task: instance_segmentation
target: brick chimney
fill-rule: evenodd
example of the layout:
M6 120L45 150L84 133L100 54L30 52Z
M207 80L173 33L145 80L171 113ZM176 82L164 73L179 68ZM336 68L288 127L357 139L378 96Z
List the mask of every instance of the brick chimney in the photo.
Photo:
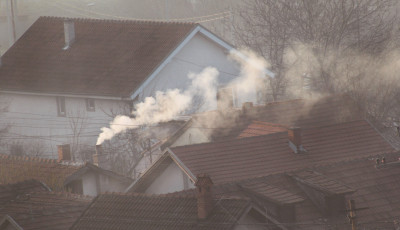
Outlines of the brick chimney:
M96 152L93 156L93 164L104 169L110 169L109 167L109 163L107 158L107 154L103 152L103 150L102 145L97 145L95 146Z
M301 130L301 128L297 127L292 127L288 129L289 145L295 153L300 153L305 152L305 150L302 145Z
M65 46L64 48L65 50L69 48L75 40L75 34L74 21L71 19L65 19L64 22L64 28L65 42Z
M70 146L69 144L65 144L63 145L59 145L57 146L58 150L58 160L59 162L64 161L71 161L71 157Z
M213 209L214 203L212 191L212 187L213 183L211 179L208 175L204 174L201 174L197 176L197 180L195 184L197 188L197 201L198 215L198 219L203 220L207 218Z

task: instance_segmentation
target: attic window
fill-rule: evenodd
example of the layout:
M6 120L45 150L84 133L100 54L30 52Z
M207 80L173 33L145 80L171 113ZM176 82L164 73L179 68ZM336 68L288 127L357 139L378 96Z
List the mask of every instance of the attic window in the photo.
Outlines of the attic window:
M86 105L87 111L94 112L95 110L95 103L94 99L90 98L87 98L86 101Z
M57 108L58 116L63 117L67 116L66 115L66 114L65 97L56 97L57 104Z

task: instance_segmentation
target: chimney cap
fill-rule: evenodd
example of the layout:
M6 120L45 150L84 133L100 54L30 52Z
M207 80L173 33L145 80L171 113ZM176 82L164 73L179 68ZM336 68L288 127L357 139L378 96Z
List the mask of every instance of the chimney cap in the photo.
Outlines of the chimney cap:
M197 177L197 181L195 182L195 186L199 187L200 186L209 186L213 185L213 183L209 175L207 174L199 174Z

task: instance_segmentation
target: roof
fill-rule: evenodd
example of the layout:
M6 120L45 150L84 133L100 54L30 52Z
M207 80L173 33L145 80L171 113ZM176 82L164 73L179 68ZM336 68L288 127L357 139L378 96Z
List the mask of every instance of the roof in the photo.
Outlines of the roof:
M172 229L176 230L183 229L232 229L236 222L244 213L250 205L249 200L230 198L220 198L215 200L215 204L210 216L203 220L199 220L197 214L197 199L193 196L173 196L132 194L102 194L97 197L74 225L71 229L83 229L87 230L94 229L163 229L167 230Z
M65 45L64 34L64 18L52 17L40 17L2 57L2 64L0 71L1 90L40 93L46 93L124 97L129 97L142 83L187 36L198 25L193 23L106 20L90 19L69 19L74 21L76 39L68 49L64 50Z
M288 127L283 125L266 122L258 121L254 121L249 125L239 134L239 138L256 136L265 135L280 132L284 132L288 130Z
M308 181L316 189L323 192L328 191L334 192L345 196L346 201L351 199L355 200L356 208L361 208L357 212L357 218L358 228L363 229L394 229L392 225L400 220L400 193L398 192L400 188L400 152L375 155L336 162L318 166L300 169L289 173L279 173L266 176L247 179L240 181L217 185L213 187L214 194L219 197L235 195L252 198L249 191L243 191L243 187L250 184L255 188L261 188L267 185L275 188L276 194L282 197L289 197L285 194L292 194L291 197L301 197L302 201L294 203L295 207L296 222L288 226L296 226L296 229L321 229L321 225L328 230L330 226L338 229L352 229L346 216L347 214L344 209L342 215L332 217L328 217L323 214L313 202L311 198L301 189L297 182L296 177L300 177ZM195 189L174 193L184 195L195 194ZM376 159L381 160L384 156L387 163L376 166ZM267 195L268 189L262 189ZM253 203L258 200L252 199Z
M71 182L82 178L83 175L89 172L93 172L104 175L119 181L123 183L129 184L133 182L133 179L118 174L112 171L101 168L91 163L87 162L84 166L79 169L65 179L64 184L65 185L69 184Z
M28 181L23 181L18 183L8 184L1 184L0 187L0 204L3 205L11 200L15 199L17 196L30 192L50 191L50 189L44 184L36 180L26 180Z
M80 196L64 193L40 192L26 192L5 204L0 210L0 216L8 215L10 217L20 226L25 230L43 229L66 230L70 228L74 222L82 213L90 203L91 199L87 197Z
M193 175L204 173L210 175L214 183L218 184L282 172L292 171L297 169L362 157L380 153L392 152L396 150L381 137L371 125L365 120L344 123L302 130L302 144L307 152L299 154L294 153L288 142L288 133L284 132L261 136L185 146L175 147L166 152L164 157L157 162L132 186L131 191L144 191L151 181L164 170L167 164L163 162L171 158L185 171L192 180L196 180Z
M271 133L272 131L265 132L273 127L266 129L268 123L272 126L276 126L273 131L283 130L284 127L297 126L303 128L309 128L323 126L364 119L364 115L353 100L347 95L335 95L312 99L299 99L268 103L264 105L250 106L239 109L233 108L226 111L211 111L193 115L191 120L179 130L163 145L163 149L171 145L187 130L191 128L195 128L199 129L209 136L210 141L217 141L233 139L239 136L251 136ZM241 132L250 132L253 134L245 134ZM262 128L261 132L254 130Z
M78 166L64 162L59 162L54 159L48 159L32 157L18 157L6 155L0 155L0 184L14 183L26 180L35 179L44 183L48 186L55 191L62 191L64 188L63 184L65 179L70 175L78 170L82 166Z

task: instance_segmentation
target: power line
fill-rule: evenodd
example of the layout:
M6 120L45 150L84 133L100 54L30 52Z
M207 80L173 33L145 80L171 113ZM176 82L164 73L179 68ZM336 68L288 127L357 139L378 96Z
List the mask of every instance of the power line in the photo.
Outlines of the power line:
M92 14L92 15L83 15L82 13L81 15L88 17L94 17L92 16L93 15L97 15L99 16L113 18L126 20L147 21L156 21L160 22L177 21L194 21L198 23L216 20L230 16L231 12L232 11L225 11L212 14L194 17L184 18L180 18L166 19L168 20L162 19L144 19L140 18L126 17L108 14L85 9L77 7L73 5L58 1L57 4L61 5L65 7L87 13ZM54 3L56 2L52 1L50 2ZM63 9L65 8L62 8L58 7L58 8ZM200 21L195 21L198 20Z

